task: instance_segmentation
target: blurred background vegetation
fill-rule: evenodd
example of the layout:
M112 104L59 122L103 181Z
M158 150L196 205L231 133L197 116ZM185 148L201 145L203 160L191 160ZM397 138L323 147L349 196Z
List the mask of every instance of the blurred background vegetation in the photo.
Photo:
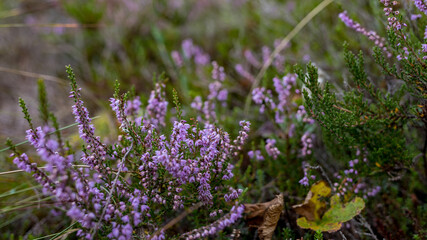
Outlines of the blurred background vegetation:
M55 113L61 126L67 126L73 123L70 107L72 103L68 98L69 87L64 66L70 64L74 69L83 92L83 96L92 116L103 116L96 121L100 136L110 135L114 121L110 118L107 100L112 95L115 80L119 80L123 89L133 89L144 101L153 87L153 78L163 72L168 79L167 91L176 88L183 104L189 104L196 95L206 95L211 68L185 62L183 67L178 67L171 54L174 50L182 54L182 43L189 38L206 53L210 61L216 61L225 68L229 93L228 107L237 119L224 119L223 124L232 126L245 115L242 110L246 96L250 93L252 76L256 76L261 68L246 61L245 53L249 51L262 62L263 56L274 48L321 0L271 0L263 1L233 0L59 0L1 0L0 8L0 143L9 137L16 143L24 141L27 124L17 104L18 96L26 101L33 116L38 116L37 79L43 79L46 84L50 110ZM312 19L292 40L281 54L284 66L313 62L320 70L322 79L334 85L338 93L350 88L347 82L347 72L343 56L343 43L348 42L350 50L361 50L371 56L373 44L367 38L352 31L339 21L337 15L345 9L363 25L385 37L386 28L383 13L379 1L363 0L355 1L344 0L333 2ZM27 174L19 174L0 176L0 232L7 234L12 232L24 236L39 236L54 233L64 229L70 221L49 217L43 205L50 205L46 199L39 199L38 188ZM0 170L5 171L16 169L6 152L0 152ZM373 58L366 57L367 72L380 73L380 69L373 64ZM63 135L72 139L77 136L75 127L64 130ZM283 74L286 69L278 69L266 73L266 80L277 74ZM241 65L250 75L242 76L236 68ZM414 8L407 1L401 1L406 9ZM21 206L14 208L8 202L22 202ZM298 196L304 196L307 191L303 189ZM292 180L298 182L301 173ZM300 165L291 168L299 169Z

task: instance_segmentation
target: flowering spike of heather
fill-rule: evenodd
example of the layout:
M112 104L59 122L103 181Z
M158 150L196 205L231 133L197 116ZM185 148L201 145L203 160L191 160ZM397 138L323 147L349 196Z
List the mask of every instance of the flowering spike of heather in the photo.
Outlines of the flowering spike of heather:
M184 57L188 59L192 58L192 57L194 53L194 45L192 40L190 39L185 39L182 43L182 45L181 45L184 55Z
M240 121L239 125L240 125L242 129L239 131L239 135L237 137L234 141L234 144L236 149L236 153L241 150L243 145L248 138L249 136L248 134L250 130L250 122L246 121Z
M252 82L255 81L255 78L251 73L244 69L244 68L241 64L237 64L236 66L235 64L235 69L238 74L244 78Z
M97 166L101 161L105 160L105 154L106 156L105 147L100 141L100 137L95 137L95 129L93 125L89 116L89 112L87 108L83 104L80 93L81 89L77 85L73 71L70 66L66 66L66 70L68 74L68 78L71 80L71 84L72 90L70 93L70 97L74 99L75 104L72 107L72 111L75 118L76 123L78 123L79 130L79 134L82 140L84 140L87 144L87 149L91 150L93 154L82 157L83 162L93 167Z
M264 156L262 155L260 150L256 150L254 151L249 151L248 154L249 158L254 159L258 161L262 161L264 160Z
M120 110L126 106L122 106L122 101L120 99L110 98L110 105L113 111L115 112L116 116L117 119L120 124L123 125L123 123L126 117L122 111Z
M33 175L32 175L39 184L43 187L43 191L44 193L53 192L55 189L55 185L47 176L42 170L38 168L36 163L31 163L28 158L27 154L24 153L18 156L15 155L17 154L12 154L11 157L15 156L13 163L19 168L29 173L33 172Z
M212 64L213 68L212 73L212 78L215 80L222 82L225 80L226 76L224 71L224 67L218 65L216 61L213 61Z
M311 149L313 148L312 137L306 131L301 138L301 141L302 145L301 154L303 157L309 155L311 155L312 151Z
M206 53L198 46L194 45L192 40L191 39L187 39L182 42L182 48L184 55L185 59L193 59L195 64L199 66L204 66L210 63L210 56Z
M183 66L183 61L181 56L179 52L175 50L176 51L172 51L171 54L172 59L177 67L179 68Z
M228 90L224 87L223 82L226 76L223 67L218 65L215 61L212 62L213 68L212 73L212 77L215 81L209 84L209 94L207 97L206 101L203 101L201 96L196 96L191 104L191 107L200 112L204 114L200 115L197 118L198 121L203 122L207 124L217 121L216 111L215 110L217 105L217 101L221 102L224 107L226 105L226 101L228 97Z
M341 13L340 12L339 17L344 24L348 27L364 35L370 39L376 45L383 50L387 57L391 57L392 55L388 50L385 43L385 39L379 36L376 32L367 30L358 23L350 18L347 14L347 11L345 11Z
M393 9L392 7L397 5L398 3L397 1L385 0L380 0L380 2L384 4L385 8L383 9L385 14L388 18L388 27L393 29L396 30L401 30L402 28L402 26L406 26L406 24L405 23L401 23L398 19L398 15L401 13L398 11L393 11Z
M292 89L296 83L296 74L287 74L289 75L285 75L282 79L275 77L273 80L275 91L277 92L278 96L278 102L276 106L277 107L275 119L276 123L281 123L283 122L285 117L284 115L286 111L286 107L290 107L292 105L288 102L291 100L290 97L292 93Z
M265 149L268 155L274 159L278 159L277 158L280 154L280 152L276 146L275 147L276 141L275 139L267 139L266 142Z
M124 112L126 116L134 116L134 117L138 116L142 104L139 96L137 96L132 100L128 100L125 105L125 110Z
M208 100L211 100L217 98L217 100L223 102L227 100L228 90L226 89L222 89L223 87L223 83L226 77L224 70L224 67L220 66L214 61L212 62L213 68L212 73L212 77L215 81L216 82L210 84L209 87L210 94L208 96Z
M216 234L224 229L229 226L230 226L236 222L241 218L244 211L244 205L236 205L234 206L233 206L230 212L211 224L198 229L193 230L182 235L183 238L190 240L204 238L215 235Z
M203 104L201 96L196 96L190 106L195 109L199 111L201 111L203 106Z
M304 177L299 181L300 184L304 186L309 186L309 179L308 174L309 166L304 160L302 163L304 173ZM315 180L316 178L316 176L311 174L310 179Z
M263 87L261 88L255 88L252 93L252 99L256 104L261 105L259 111L261 112L259 113L264 113L265 109L266 106L271 109L275 109L276 108L276 104L274 103L272 95L271 90L270 90Z
M425 1L421 0L413 0L414 3L417 8L426 15L427 15L427 4L426 6Z
M65 174L67 168L71 167L72 156L66 157L61 156L58 152L60 147L58 142L52 139L49 139L48 134L50 132L52 132L56 129L46 126L44 127L37 127L35 130L31 129L27 130L27 138L31 145L35 147L40 158L46 162L46 170L50 173L55 176L59 176Z
M298 108L296 115L296 116L298 120L302 120L304 123L313 124L315 123L315 120L311 118L309 118L304 106L305 105L300 105Z
M251 50L245 50L244 52L244 56L247 61L253 66L257 68L261 67L261 64L257 58L256 58Z
M165 118L166 116L168 103L165 98L165 94L164 90L165 86L163 83L156 83L155 90L152 91L146 108L147 112L147 116L146 116L150 123L154 125L156 127L160 125L165 127Z
M263 63L265 64L268 60L270 58L271 52L270 48L267 46L263 46L262 49L262 53Z

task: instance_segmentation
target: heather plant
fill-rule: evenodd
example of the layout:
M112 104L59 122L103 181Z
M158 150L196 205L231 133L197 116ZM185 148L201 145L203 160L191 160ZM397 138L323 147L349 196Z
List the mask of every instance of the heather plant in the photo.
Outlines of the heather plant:
M231 187L228 183L233 176L233 165L231 161L246 141L250 123L245 121L240 122L241 131L235 140L225 131L208 122L200 123L196 120L185 121L182 117L182 110L176 95L175 100L177 117L171 130L165 131L165 116L168 110L168 103L165 99L164 86L160 82L152 92L147 106L143 109L138 98L128 99L129 94L120 95L117 87L115 97L110 99L112 109L116 114L120 130L117 142L108 144L95 135L95 130L87 109L83 104L78 86L71 68L66 67L72 88L70 97L74 99L73 113L78 124L80 137L85 142L81 151L70 148L62 143L60 136L52 136L53 129L47 121L44 126L34 127L24 101L19 100L24 114L30 125L27 138L45 164L42 170L25 153L21 153L9 143L14 151L14 163L21 169L32 174L36 181L43 186L43 195L52 196L55 203L68 216L79 224L78 236L89 239L101 237L112 239L129 239L133 236L143 238L164 239L167 234L162 226L167 219L174 217L179 210L188 207L197 208L199 221L190 224L185 228L189 231L180 237L190 239L214 235L237 221L241 216L244 208L238 200L242 190Z
M334 158L338 158L345 166L342 171L334 173L334 190L346 200L357 194L367 199L384 190L383 200L394 197L394 193L390 193L390 188L407 188L409 182L424 182L427 175L425 132L426 134L425 115L426 102L425 83L424 39L417 29L409 25L397 7L398 1L381 1L384 6L384 13L387 18L387 37L381 37L372 30L367 30L349 17L345 10L339 16L345 25L368 37L375 45L371 56L381 69L382 75L376 75L366 70L364 53L355 54L350 51L348 43L344 45L344 58L352 80L351 88L341 96L337 95L331 84L327 83L323 86L318 82L319 77L317 68L311 64L307 65L306 71L300 68L297 71L300 80L305 86L304 93L305 105L309 116L317 121L322 129L322 137ZM418 225L408 222L400 222L401 226L412 225L414 233L425 234ZM405 203L405 208L411 209L422 217L422 212L414 205ZM423 13L422 1L415 1L417 8ZM416 183L410 191L422 191ZM403 198L410 198L407 192Z

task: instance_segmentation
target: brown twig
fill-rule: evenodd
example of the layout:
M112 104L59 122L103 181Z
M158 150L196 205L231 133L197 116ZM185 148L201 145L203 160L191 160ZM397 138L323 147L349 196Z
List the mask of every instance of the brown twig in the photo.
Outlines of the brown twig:
M130 147L121 160L121 163L119 164L119 168L117 172L109 193L106 203L104 207L101 215L95 227L95 228L92 229L90 233L91 237L92 240L94 237L106 212L106 210L110 202L117 183L118 179L119 176L124 164L125 159L132 149L133 145L133 142L132 142Z
M170 221L163 227L159 229L152 234L149 239L151 239L163 231L165 231L173 226L177 223L179 222L187 216L187 215L196 210L202 206L202 202L199 202L183 212L178 216Z

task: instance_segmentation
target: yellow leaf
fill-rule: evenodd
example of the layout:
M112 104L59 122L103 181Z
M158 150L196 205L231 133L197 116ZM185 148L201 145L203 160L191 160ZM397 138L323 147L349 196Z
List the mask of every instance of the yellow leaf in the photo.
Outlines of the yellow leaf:
M297 224L302 228L307 228L311 229L315 231L319 230L322 231L333 232L337 231L342 227L342 223L346 222L350 220L360 213L364 209L365 205L363 198L357 197L351 201L346 203L342 203L338 195L334 195L330 200L331 207L326 211L324 215L320 220L314 221L310 221L303 217L297 219Z
M296 213L302 215L306 218L311 221L318 220L322 217L323 214L326 209L326 205L325 198L331 194L331 189L326 182L322 180L314 184L311 188L305 200L302 204L292 206Z

